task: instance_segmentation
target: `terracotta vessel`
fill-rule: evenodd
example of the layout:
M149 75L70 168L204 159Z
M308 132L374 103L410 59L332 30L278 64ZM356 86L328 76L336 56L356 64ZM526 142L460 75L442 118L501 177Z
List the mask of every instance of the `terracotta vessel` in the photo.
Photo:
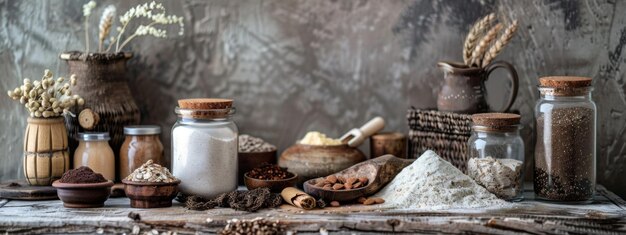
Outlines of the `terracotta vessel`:
M385 132L377 134L370 136L370 157L373 158L389 154L401 158L406 158L407 148L407 139L405 135L401 133L397 132Z
M279 166L287 168L289 172L293 172L299 176L298 184L310 179L329 175L345 169L365 160L365 155L357 148L350 147L346 144L341 145L325 146L295 144L284 151L279 158Z
M240 185L244 183L244 174L250 171L255 168L260 166L265 163L276 164L277 160L277 150L267 152L238 152L238 181Z
M470 114L485 112L507 112L515 101L519 85L517 72L511 64L501 61L491 63L484 68L476 67L469 67L463 64L450 62L439 62L437 66L444 71L444 83L438 96L437 105L438 110L441 111ZM507 102L503 108L499 110L494 110L487 105L485 83L492 72L498 68L502 68L508 71L511 76L511 91L508 97Z
M126 195L130 200L131 207L136 208L155 208L172 207L172 201L176 196L178 192L178 186L181 181L179 180L170 183L156 182L136 182L125 179L121 181L125 184L125 191Z
M72 92L81 96L85 101L84 108L89 108L99 115L100 119L97 125L88 131L103 132L109 132L111 139L109 143L116 155L116 162L119 162L119 150L125 138L123 131L123 127L127 125L135 125L139 123L140 119L140 111L135 101L132 96L128 83L128 74L126 66L126 62L132 57L132 54L122 52L114 54L91 53L87 55L81 52L67 52L60 55L61 59L66 60L69 67L69 73L76 75L78 80L77 85L72 87ZM79 131L84 131L79 126L77 118L67 118L66 123L69 131L70 141L70 148L75 149L78 143L74 140Z
M99 183L62 183L57 180L52 184L57 190L58 197L62 200L65 207L72 208L88 208L103 207L105 201L109 198L111 191L111 187L115 184L111 181Z
M244 181L246 186L248 190L252 190L258 188L264 187L269 188L271 192L280 193L284 188L291 187L295 187L298 179L298 175L293 173L293 176L289 178L285 179L277 180L267 180L257 179L249 177L247 173L244 176Z
M64 172L70 169L67 131L65 126L63 117L55 118L28 118L26 130L24 137L24 145L23 170L27 181L30 185L41 186L47 186L51 185L53 181L61 178Z

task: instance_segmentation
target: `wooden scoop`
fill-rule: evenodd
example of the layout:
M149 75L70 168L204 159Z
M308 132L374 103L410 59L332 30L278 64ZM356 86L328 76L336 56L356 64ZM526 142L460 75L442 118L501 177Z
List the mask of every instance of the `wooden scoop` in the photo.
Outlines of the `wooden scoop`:
M320 187L316 187L315 184L319 180L324 180L324 177L308 180L303 185L305 192L311 195L322 198L327 201L349 201L354 200L360 197L366 197L377 192L389 182L405 167L411 164L415 160L411 159L404 159L396 157L392 155L385 155L380 157L368 160L360 163L334 174L336 176L340 176L345 178L356 177L367 177L369 183L364 187L346 190L326 190Z
M385 124L384 119L380 117L376 117L371 120L359 128L355 128L351 130L347 133L343 135L340 139L342 143L347 144L351 147L356 147L363 143L368 137L383 129Z

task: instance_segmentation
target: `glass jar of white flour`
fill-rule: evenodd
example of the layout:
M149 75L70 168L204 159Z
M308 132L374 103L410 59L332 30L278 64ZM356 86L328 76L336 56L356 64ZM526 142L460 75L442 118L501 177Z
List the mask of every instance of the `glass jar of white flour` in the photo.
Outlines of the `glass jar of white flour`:
M213 198L219 194L232 191L237 188L237 174L238 128L231 118L236 109L232 107L233 99L207 99L185 99L177 101L179 105L175 111L178 116L178 120L172 129L172 173L182 181L178 189L185 195L195 195L207 198Z

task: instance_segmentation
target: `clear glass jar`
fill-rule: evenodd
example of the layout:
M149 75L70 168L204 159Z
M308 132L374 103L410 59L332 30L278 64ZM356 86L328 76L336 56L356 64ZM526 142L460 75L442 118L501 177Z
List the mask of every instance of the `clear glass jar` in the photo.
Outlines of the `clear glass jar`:
M162 165L164 162L164 149L160 139L161 127L154 125L133 125L124 127L125 140L120 149L119 176L120 179L124 179L129 175L137 168L141 167L144 163L151 159L154 163Z
M238 128L231 118L235 111L231 104L221 99L198 99L193 101L180 100L181 107L177 107L175 111L178 116L178 120L172 129L172 173L182 181L178 188L184 195L195 195L207 198L213 198L219 194L236 190L237 186L237 177ZM195 107L205 107L213 109L200 109ZM229 104L224 106L223 101Z
M78 133L77 137L79 144L74 153L73 163L75 168L86 166L92 169L94 172L102 174L107 180L115 181L115 158L114 153L108 142L110 139L109 133L105 132L95 132L93 133Z
M590 201L595 193L596 175L596 117L597 113L596 106L591 97L591 78L577 77L542 77L540 81L539 89L541 96L535 107L536 131L535 165L534 170L534 190L537 198L550 201L582 203Z
M475 181L500 198L510 201L518 201L523 200L524 143L520 135L520 116L516 114L504 113L484 113L472 115L473 124L472 129L472 134L468 142L468 148L470 157L467 167L467 172Z

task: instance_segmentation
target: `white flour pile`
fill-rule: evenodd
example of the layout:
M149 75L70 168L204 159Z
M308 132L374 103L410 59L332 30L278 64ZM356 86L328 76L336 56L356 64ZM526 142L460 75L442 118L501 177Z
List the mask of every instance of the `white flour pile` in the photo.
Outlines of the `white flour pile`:
M440 158L435 152L428 150L413 163L409 166L403 169L391 182L373 197L382 197L388 205L400 209L437 209L470 208L488 207L506 205L507 203L488 191L448 162Z

